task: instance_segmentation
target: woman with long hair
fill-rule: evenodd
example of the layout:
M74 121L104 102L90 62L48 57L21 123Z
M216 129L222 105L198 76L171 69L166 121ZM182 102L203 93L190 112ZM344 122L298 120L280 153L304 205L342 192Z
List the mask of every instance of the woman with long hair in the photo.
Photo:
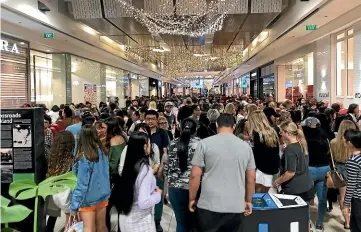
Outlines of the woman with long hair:
M249 126L249 123L247 119L243 118L236 124L235 135L245 141L250 144Z
M107 125L106 140L106 148L108 152L109 162L109 166L110 178L111 187L115 182L118 177L119 177L118 172L118 168L120 160L121 155L126 145L127 138L121 129L117 120L113 118L108 119L105 124ZM107 208L106 217L106 221L107 227L110 232L111 229L110 212L113 205L113 201L111 198Z
M155 175L158 171L160 166L160 152L158 146L155 144L150 142L150 139L149 142L149 148L150 146L149 153L146 154L149 158L149 165L150 165ZM143 132L149 135L151 134L151 131L149 126L145 123L140 123L135 126L134 132ZM128 146L126 146L123 151L121 155L121 156L118 169L118 174L121 176L127 154L127 150Z
M197 136L202 139L206 138L214 134L209 130L210 121L207 116L207 113L205 112L203 112L200 114L198 127L197 132Z
M295 123L288 121L284 121L280 126L281 131L281 135L284 141L287 141L287 145L281 159L280 177L275 180L274 185L277 189L281 185L283 193L287 194L299 196L308 203L314 196L313 185L313 181L308 168L307 153L308 148L302 131Z
M256 104L248 104L246 107L246 113L245 118L247 119L252 112L258 110L258 108Z
M131 135L128 143L128 147L124 165L118 186L117 197L118 200L115 203L117 209L120 214L119 217L119 224L121 232L155 232L156 230L152 212L155 205L160 202L162 192L156 185L156 180L153 174L153 170L149 165L149 160L146 153L150 153L150 148L149 143L150 139L147 133L138 131L134 131Z
M316 224L316 229L323 230L323 224L326 211L327 207L327 188L326 184L325 179L327 173L330 169L329 142L327 135L323 132L320 121L314 117L307 117L301 124L307 143L308 148L309 160L309 170L311 175L314 182L315 187L317 191L318 205L318 212Z
M85 124L81 130L79 137L75 159L76 162L73 167L73 171L77 177L77 184L71 196L71 210L73 214L78 212L84 224L84 232L103 231L107 231L106 222L106 208L108 204L108 200L110 195L110 186L109 163L106 149L101 142L94 127Z
M74 137L72 133L68 131L64 131L57 133L51 146L50 151L48 157L48 167L46 176L49 177L61 175L71 171L74 159L73 152L75 144ZM46 228L46 232L53 232L57 218L61 216L61 211L54 203L52 196L47 198L47 215L49 215L47 222ZM65 227L67 223L69 216L69 212L65 212L66 216Z
M350 227L352 232L360 232L361 230L361 174L361 132L357 129L348 129L344 134L344 140L346 147L350 152L350 157L346 163L347 179L347 183L345 196L344 203L342 209L343 215L349 215L351 209L350 222Z
M250 126L250 135L253 141L253 151L257 170L256 173L256 192L267 193L273 182L273 176L279 172L280 163L280 159L279 152L280 152L278 136L276 131L271 126L267 118L264 113L260 110L256 110L249 115L248 119Z
M346 163L349 158L351 154L351 152L345 145L343 139L344 132L350 129L356 129L356 125L351 121L349 120L345 120L341 122L336 138L335 138L330 142L331 154L333 157L337 171L341 173L343 177L343 178L347 180L346 165ZM339 204L342 210L343 207L344 199L346 191L346 187L343 187L339 189ZM350 219L349 215L343 215L343 216L345 220L344 225L345 229L349 228L350 226Z
M170 143L168 157L164 165L164 170L165 176L168 181L169 189L169 198L174 211L177 223L177 232L185 232L190 231L193 227L192 215L188 208L189 196L189 179L192 166L191 163L193 156L200 139L196 136L197 126L196 122L193 119L189 118L182 121L181 129L182 128L180 137L174 140Z

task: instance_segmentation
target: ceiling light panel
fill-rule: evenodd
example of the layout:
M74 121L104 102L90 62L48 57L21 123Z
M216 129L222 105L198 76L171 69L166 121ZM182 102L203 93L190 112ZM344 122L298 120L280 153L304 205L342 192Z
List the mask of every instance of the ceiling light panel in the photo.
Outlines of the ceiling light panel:
M119 0L105 0L104 3L104 9L105 17L108 18L127 17L131 17L131 14L127 12L125 8L123 8L119 2ZM122 0L122 1L127 3L130 5L132 5L132 0Z
M251 3L251 13L278 13L282 11L282 0L252 0Z
M218 13L221 14L225 13L230 14L244 14L248 13L248 0L227 0L225 1L218 1Z
M205 14L207 9L207 4L206 0L177 0L176 5L176 10L178 15L198 15Z
M148 13L154 14L165 15L172 15L173 13L173 1L167 0L144 0L144 11Z
M83 19L98 18L102 18L101 5L100 0L72 0L72 5L75 19Z

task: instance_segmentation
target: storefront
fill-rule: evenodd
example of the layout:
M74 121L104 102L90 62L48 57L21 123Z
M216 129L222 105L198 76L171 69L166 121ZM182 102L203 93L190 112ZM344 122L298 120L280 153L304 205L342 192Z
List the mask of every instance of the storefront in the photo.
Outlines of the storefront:
M254 98L258 98L258 82L259 78L258 75L258 71L257 69L250 72L250 95Z
M282 101L285 99L289 99L295 102L302 97L308 99L314 98L318 101L330 101L331 87L331 42L330 35L324 38L307 45L275 61L277 69L276 77L277 81L277 91L276 95L278 101Z
M130 80L130 84L131 98L134 99L137 97L139 97L140 92L140 88L139 83L138 75L133 73L129 73Z
M237 83L238 95L249 94L250 86L250 73L247 73L241 76L241 77L237 79Z
M159 86L158 81L157 79L149 78L149 96L158 96L158 90Z
M49 54L31 50L30 57L31 102L42 103L49 107L66 103L78 103L87 101L97 106L101 102L108 102L110 97L118 97L120 106L125 106L125 96L145 96L149 95L149 81L148 77L135 74L128 71L73 55L69 54Z
M265 99L265 97L270 96L274 96L275 94L275 76L274 71L275 73L274 63L272 62L273 63L264 66L260 68L259 87L259 98L261 99Z
M334 80L336 92L332 93L332 101L337 102L344 102L344 107L348 107L349 104L354 103L361 104L361 53L360 55L361 47L361 24L360 22L352 26L332 35L332 39L333 43L332 46L335 51L334 63L336 71Z
M1 34L1 83L1 108L18 107L22 106L25 103L30 103L30 99L29 88L30 85L29 80L29 43L25 41L3 34Z

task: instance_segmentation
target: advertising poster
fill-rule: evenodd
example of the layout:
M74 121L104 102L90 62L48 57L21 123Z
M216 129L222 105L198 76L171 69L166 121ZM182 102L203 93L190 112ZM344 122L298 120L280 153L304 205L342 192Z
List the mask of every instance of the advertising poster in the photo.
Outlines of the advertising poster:
M1 195L11 200L9 194L9 187L12 182L21 179L29 179L38 184L45 179L46 167L46 161L44 151L44 110L41 108L16 108L12 109L1 109L0 115L1 137L1 146L0 150L1 156ZM43 200L41 198L38 203L38 231L45 231L40 229L45 227L45 209ZM17 231L30 231L28 227L32 228L33 220L33 214L30 214L26 219L13 225ZM22 204L30 209L34 209L34 199L22 200L16 200L12 199L12 202Z
M87 101L93 104L97 104L97 85L95 84L84 84L84 99L85 103Z
M35 170L33 156L34 152L32 140L33 134L32 126L33 124L32 114L31 110L2 110L1 113L1 152L1 183L12 183L14 176L18 173L29 173L33 174Z

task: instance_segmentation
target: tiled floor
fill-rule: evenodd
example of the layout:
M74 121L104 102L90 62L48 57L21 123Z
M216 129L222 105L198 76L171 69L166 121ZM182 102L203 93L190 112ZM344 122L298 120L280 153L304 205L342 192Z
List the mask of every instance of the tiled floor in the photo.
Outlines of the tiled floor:
M343 218L340 210L338 204L335 203L332 212L326 214L324 227L326 228L323 230L326 232L341 232L345 231L342 224L343 222ZM168 206L164 206L164 211L163 215L162 226L165 232L176 232L176 221L172 209ZM112 232L117 232L117 215L115 211L114 211L111 218L112 226ZM313 222L315 222L317 217L317 200L315 206L311 206L311 217ZM64 216L57 221L55 232L60 232L61 227L64 223Z

